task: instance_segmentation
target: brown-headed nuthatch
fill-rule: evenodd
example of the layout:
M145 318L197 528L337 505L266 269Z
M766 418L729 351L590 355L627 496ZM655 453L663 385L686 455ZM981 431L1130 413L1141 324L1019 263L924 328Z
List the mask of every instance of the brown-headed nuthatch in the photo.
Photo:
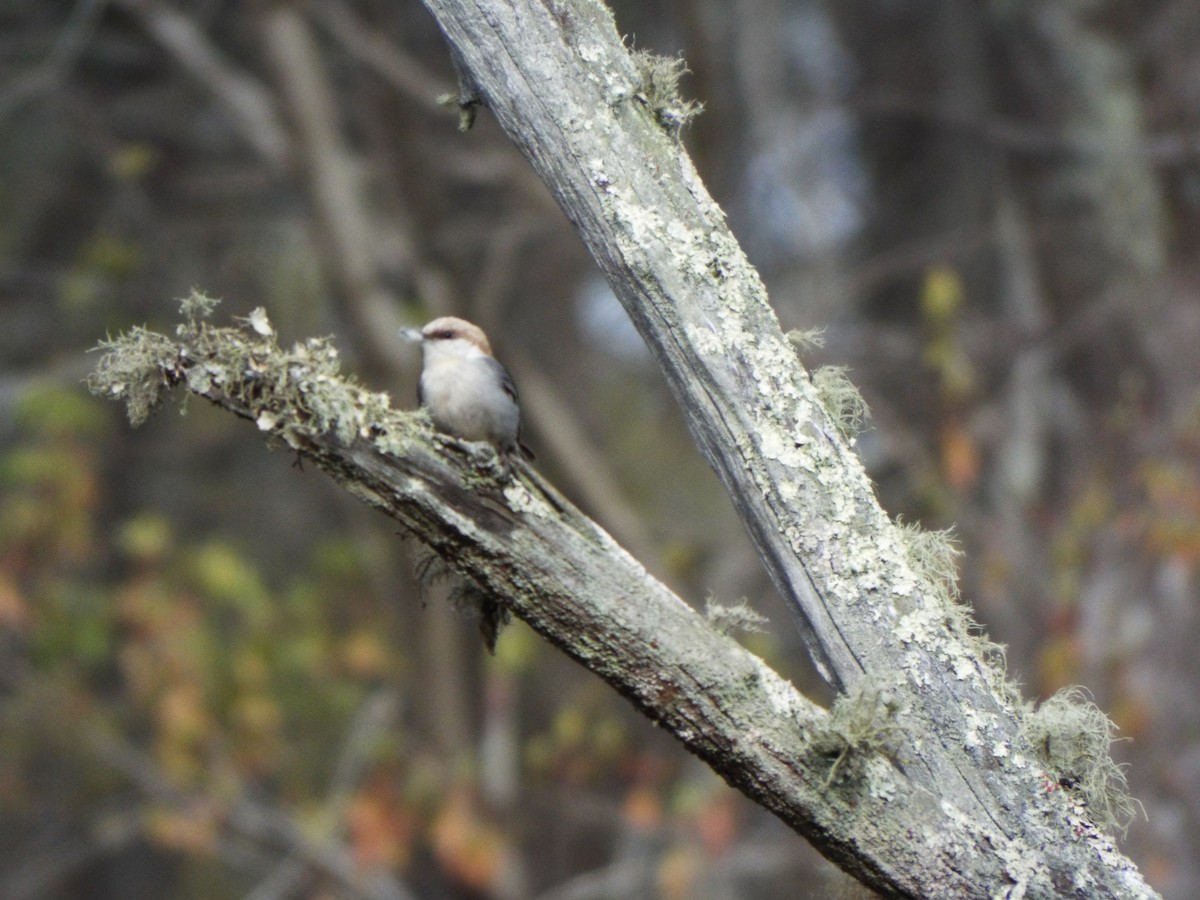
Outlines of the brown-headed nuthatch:
M532 454L520 441L520 413L515 386L509 373L494 357L486 334L476 325L457 317L443 317L432 320L421 329L404 329L401 334L422 343L423 367L418 386L419 403L425 407L438 430L468 441L485 441L491 443L505 459L516 453L532 459Z

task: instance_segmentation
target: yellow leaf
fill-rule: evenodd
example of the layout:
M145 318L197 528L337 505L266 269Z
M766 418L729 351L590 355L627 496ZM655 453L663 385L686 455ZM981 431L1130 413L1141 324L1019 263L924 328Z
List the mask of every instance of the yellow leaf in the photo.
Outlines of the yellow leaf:
M389 671L391 662L389 651L377 632L361 629L349 635L342 643L341 654L345 667L351 675L366 678L381 676Z
M211 723L199 689L191 683L178 684L165 692L159 700L156 711L158 722L165 734L178 741L195 741L203 738L208 732Z
M1082 651L1077 637L1069 633L1050 638L1044 642L1038 655L1039 692L1044 696L1049 696L1062 688L1078 682L1082 656Z
M685 900L696 895L696 883L703 870L703 860L695 849L690 847L677 847L666 854L659 866L657 879L660 896L667 900Z
M231 710L231 715L235 723L243 730L255 736L270 736L276 734L282 726L283 717L278 705L270 696L260 693L247 693L239 696L234 700Z
M920 296L920 305L923 318L935 327L943 326L956 317L963 304L964 298L964 287L960 277L952 268L942 265L930 267L926 273Z

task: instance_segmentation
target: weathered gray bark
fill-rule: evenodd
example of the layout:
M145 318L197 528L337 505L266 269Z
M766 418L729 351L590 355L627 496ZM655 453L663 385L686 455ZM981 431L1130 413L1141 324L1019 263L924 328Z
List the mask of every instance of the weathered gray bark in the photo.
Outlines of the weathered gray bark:
M481 475L469 460L448 455L378 398L344 386L328 371L320 344L283 354L269 339L190 327L177 342L139 332L106 358L95 388L144 403L158 383L178 383L250 419L318 462L356 494L387 511L546 637L613 685L734 785L787 822L848 871L887 894L917 897L1153 897L1137 873L1033 759L1007 687L954 623L961 621L877 503L859 461L843 440L775 320L762 287L666 123L679 112L630 59L603 4L592 0L426 0L479 94L555 193L663 366L702 450L723 479L777 586L795 608L818 665L832 684L860 698L832 715L817 708L736 643L714 631L585 518L526 479L511 484Z
M1128 867L1082 837L1060 796L1048 796L1020 738L1018 715L998 678L948 621L944 601L914 566L901 538L878 505L859 462L841 440L775 320L762 287L678 143L662 124L675 113L672 98L657 95L621 43L607 7L595 0L426 0L476 91L557 197L663 367L699 445L728 488L776 584L798 611L818 665L833 685L848 689L866 680L902 690L910 699L909 723L918 735L903 763L908 777L972 822L1014 840L999 878L976 885L984 893L1002 892L1005 881L1039 894L1115 895L1146 890ZM923 892L935 892L951 873L927 871Z

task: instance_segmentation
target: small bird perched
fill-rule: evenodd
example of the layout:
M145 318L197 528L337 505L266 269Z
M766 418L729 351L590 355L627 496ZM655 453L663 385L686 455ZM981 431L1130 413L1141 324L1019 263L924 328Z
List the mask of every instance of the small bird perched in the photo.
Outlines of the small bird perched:
M532 459L533 455L520 441L520 413L515 386L507 370L494 358L490 344L484 332L477 326L460 318L447 316L435 319L420 329L404 329L401 334L422 343L423 367L418 386L418 397L439 430L468 441L485 441L491 443L505 459L516 453Z

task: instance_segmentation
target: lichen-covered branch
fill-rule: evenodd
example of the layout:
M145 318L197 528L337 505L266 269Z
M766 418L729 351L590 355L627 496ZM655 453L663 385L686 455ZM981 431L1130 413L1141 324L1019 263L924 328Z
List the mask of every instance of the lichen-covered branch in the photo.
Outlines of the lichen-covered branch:
M1077 879L1081 896L1137 896L1104 886L1089 871L1066 871L1041 849L968 813L954 800L912 780L910 701L889 688L866 683L827 713L808 701L778 675L661 585L595 525L528 469L510 477L486 447L460 444L432 433L423 413L393 410L386 395L368 391L340 375L336 351L325 338L280 348L266 314L258 310L237 328L214 328L204 321L212 303L197 295L185 302L185 321L173 338L140 328L107 343L89 386L96 394L124 401L134 422L143 420L171 391L182 387L254 423L267 439L314 461L351 491L403 524L485 592L631 700L731 783L793 827L854 875L888 893L904 896L991 897L999 886L1027 888L1031 896L1050 896L1057 879ZM1076 816L1077 842L1119 861L1116 851Z
M555 195L657 358L701 449L726 486L774 581L794 609L819 670L837 688L863 696L863 684L906 700L907 737L899 757L911 780L954 804L971 822L1007 835L1029 850L1005 857L1006 876L979 889L1066 896L1142 896L1150 893L1129 864L1075 812L1061 791L1045 789L1045 765L1025 735L1023 702L1006 680L997 653L972 634L926 552L881 510L861 465L845 438L847 417L855 415L835 377L818 384L804 371L772 312L763 288L679 142L679 123L695 112L673 94L674 84L644 55L629 54L601 0L424 0L478 94Z

